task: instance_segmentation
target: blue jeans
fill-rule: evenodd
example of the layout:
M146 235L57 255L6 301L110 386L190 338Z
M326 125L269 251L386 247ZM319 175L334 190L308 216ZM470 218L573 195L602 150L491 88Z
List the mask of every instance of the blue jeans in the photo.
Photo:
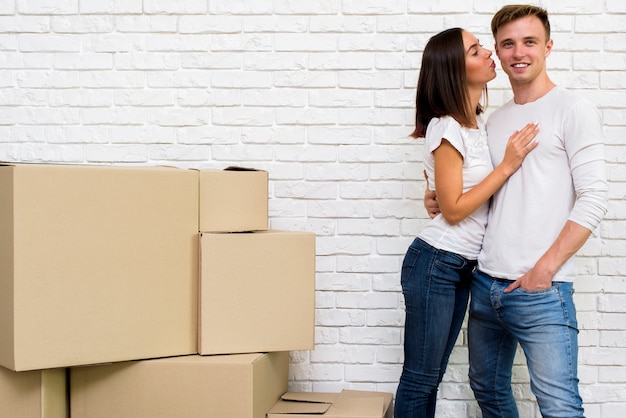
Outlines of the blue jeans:
M578 333L576 315L573 299L573 284L568 282L554 282L551 288L538 291L529 291L519 288L508 294L503 293L504 289L513 282L493 278L480 271L476 271L471 286L470 316L468 324L468 341L470 360L470 384L482 411L483 418L515 418L519 417L511 386L512 367L518 342L522 348L526 357L531 390L536 397L542 416L553 418L575 418L584 417L582 403L578 390L577 365L578 348L577 337Z
M437 394L437 390L445 371L449 357L459 333L465 314L469 297L469 288L473 269L477 263L454 253L434 248L417 237L407 251L402 265L401 280L406 309L406 315L404 337L404 365L396 395L394 411L396 418L423 417L434 417Z

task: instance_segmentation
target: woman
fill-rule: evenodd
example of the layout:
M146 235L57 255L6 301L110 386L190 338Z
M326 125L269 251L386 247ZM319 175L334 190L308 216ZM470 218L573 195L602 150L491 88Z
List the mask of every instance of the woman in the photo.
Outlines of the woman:
M441 213L427 225L407 250L402 266L401 281L406 309L404 345L404 365L395 400L395 418L434 417L437 391L462 324L468 302L471 273L480 250L486 224L489 198L520 166L524 158L538 144L533 140L538 127L531 123L509 138L506 154L501 164L494 168L491 163L484 124L480 116L484 109L480 99L487 97L487 83L496 76L492 52L484 48L472 34L459 28L444 30L431 38L424 49L416 96L416 127L412 137L425 137L425 172L434 185Z

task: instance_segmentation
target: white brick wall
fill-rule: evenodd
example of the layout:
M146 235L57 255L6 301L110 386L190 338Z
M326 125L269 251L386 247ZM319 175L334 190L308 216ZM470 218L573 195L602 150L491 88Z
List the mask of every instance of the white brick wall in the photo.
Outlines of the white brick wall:
M405 137L412 130L414 89L423 45L432 34L450 26L463 26L477 35L485 45L491 45L489 18L505 2L478 0L308 0L245 1L241 0L0 0L0 160L37 162L161 164L222 168L235 163L269 170L271 228L314 231L318 236L316 350L292 353L291 390L334 391L347 388L395 391L402 364L402 303L398 269L407 246L426 221L422 203L421 145ZM626 133L626 4L623 0L546 2L540 3L550 10L556 49L547 62L552 79L595 101L603 115L611 199L607 218L580 253L576 298L580 321L580 384L588 417L620 418L626 405L626 152L623 138ZM438 417L479 417L467 380L467 350L462 333L440 392ZM520 354L515 371L515 389L523 417L539 417L528 386L528 377ZM495 107L511 96L503 73L490 86L490 104Z

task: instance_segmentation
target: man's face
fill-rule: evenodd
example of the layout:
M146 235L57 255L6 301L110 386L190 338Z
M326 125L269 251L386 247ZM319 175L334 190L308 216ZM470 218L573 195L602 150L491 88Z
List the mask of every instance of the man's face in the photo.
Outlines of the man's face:
M541 75L545 75L546 69L546 58L550 54L553 42L546 39L545 29L540 20L533 15L515 20L500 27L497 32L495 47L496 53L500 60L502 68L508 76L512 85L530 83Z

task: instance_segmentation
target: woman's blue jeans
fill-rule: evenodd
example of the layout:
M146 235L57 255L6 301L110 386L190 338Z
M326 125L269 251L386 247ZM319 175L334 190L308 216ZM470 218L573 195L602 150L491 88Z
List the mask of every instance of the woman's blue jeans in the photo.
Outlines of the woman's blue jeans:
M483 418L515 418L519 416L511 386L512 368L518 341L526 357L531 389L537 400L542 416L546 418L583 418L582 400L578 393L577 360L578 349L577 338L578 331L573 296L573 284L568 282L553 282L553 287L539 291L529 291L519 288L508 294L502 291L513 282L495 279L480 271L476 271L472 282L468 336L470 363L470 384L482 411Z
M475 263L457 254L434 248L417 237L407 251L402 265L401 278L402 289L405 301L406 313L404 340L404 365L396 395L394 411L396 418L411 418L434 417L437 392L463 321L469 297L469 288Z

